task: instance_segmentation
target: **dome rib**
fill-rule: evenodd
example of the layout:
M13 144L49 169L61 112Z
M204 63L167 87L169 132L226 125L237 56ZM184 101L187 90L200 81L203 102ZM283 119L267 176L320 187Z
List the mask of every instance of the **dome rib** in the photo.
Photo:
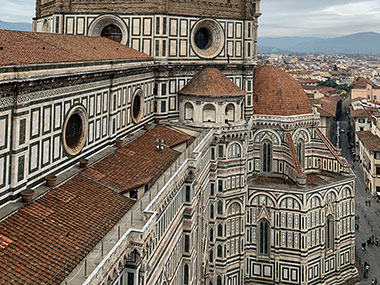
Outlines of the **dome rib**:
M247 93L236 85L227 77L220 71L216 68L205 68L194 76L183 89L181 89L178 93L183 95L200 96L220 97L243 96Z
M253 102L254 114L276 115L285 116L308 114L312 113L312 106L309 99L301 86L294 78L284 71L269 64L260 67L255 70L253 90L254 91L253 98Z

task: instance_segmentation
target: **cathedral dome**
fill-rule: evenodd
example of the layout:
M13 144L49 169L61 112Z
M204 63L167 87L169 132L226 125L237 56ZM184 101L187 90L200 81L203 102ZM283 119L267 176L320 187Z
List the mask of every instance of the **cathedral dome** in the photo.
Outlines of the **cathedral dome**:
M237 86L217 68L205 68L194 76L190 81L183 89L179 91L179 94L185 95L198 96L223 97L243 96L247 93Z
M284 71L269 64L260 67L255 70L253 90L253 103L254 113L258 114L287 116L307 114L312 113L312 106L309 99L301 86L294 78Z

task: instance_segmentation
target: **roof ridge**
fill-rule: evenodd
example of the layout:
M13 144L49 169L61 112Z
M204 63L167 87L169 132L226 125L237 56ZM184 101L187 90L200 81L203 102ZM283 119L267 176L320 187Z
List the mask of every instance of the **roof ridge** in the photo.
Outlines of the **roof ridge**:
M338 161L342 166L347 167L351 167L351 164L349 164L343 161L340 157L336 152L336 148L332 144L319 129L320 128L317 128L315 129L317 134L322 140L329 149L330 151L333 155Z
M294 144L292 137L292 135L288 132L286 132L285 135L286 138L289 146L289 150L290 150L294 165L297 173L297 177L301 177L305 179L306 175L303 171L298 158Z

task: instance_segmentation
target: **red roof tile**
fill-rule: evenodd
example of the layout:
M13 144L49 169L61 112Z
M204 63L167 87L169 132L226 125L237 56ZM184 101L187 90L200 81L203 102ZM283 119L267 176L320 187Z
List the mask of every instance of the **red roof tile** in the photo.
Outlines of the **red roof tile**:
M368 112L364 109L357 109L355 110L351 107L350 107L350 111L351 117L356 118L368 118L369 116L369 112Z
M357 78L351 83L350 88L366 88L368 84L369 85L370 85L376 89L380 88L379 86L378 86L374 83L368 79L363 77L358 77L360 78Z
M154 128L121 148L98 163L92 166L83 172L85 175L108 185L122 193L147 184L153 184L180 155L181 153L171 148L181 143L191 140L193 138L186 134L168 127L159 125ZM166 147L162 150L156 150L156 138L164 139Z
M311 100L311 101L315 107L316 106L321 116L331 117L335 117L336 116L337 104L338 103L337 98L331 97L323 97L323 98Z
M365 146L367 148L371 151L380 151L380 138L372 133L371 131L358 131L356 133L359 139Z
M312 107L309 99L301 86L294 78L284 71L271 65L267 64L260 67L255 70L253 103L254 113L257 114L273 115L288 116L306 114L312 113Z
M29 204L11 216L0 222L0 284L59 284L91 250L101 239L133 205L133 201L80 174L54 189L41 198ZM69 200L61 198L69 194Z
M35 64L56 63L99 61L136 59L145 60L151 58L145 54L106 38L56 34L0 30L0 66L21 65Z
M237 86L219 70L215 68L205 68L194 76L189 82L183 89L179 91L179 94L187 95L204 96L220 97L221 96L243 96L247 93Z

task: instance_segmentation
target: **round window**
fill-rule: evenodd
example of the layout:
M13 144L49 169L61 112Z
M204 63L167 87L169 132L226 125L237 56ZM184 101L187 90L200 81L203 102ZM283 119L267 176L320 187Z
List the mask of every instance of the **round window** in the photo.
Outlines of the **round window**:
M219 55L222 50L224 46L224 33L223 29L219 23L214 20L210 19L202 19L195 24L192 30L191 39L191 45L193 50L199 57L206 58L213 58Z
M138 123L141 119L143 115L143 113L142 90L140 89L134 93L132 101L132 109L131 107L132 113L132 118L135 123Z
M121 29L117 26L113 24L106 26L101 32L101 37L105 37L117 42L120 43L122 40L123 35Z
M207 28L199 28L195 34L194 39L196 46L200 49L207 49L212 41L211 38L212 36L210 32Z
M87 114L85 109L82 105L77 105L70 110L67 115L63 127L63 134L62 139L64 148L67 154L72 155L72 156L78 154L84 147L87 135L88 127Z
M83 123L81 118L79 114L73 114L69 119L67 124L65 136L67 146L71 148L75 148L80 142L80 140L83 130L82 125Z

